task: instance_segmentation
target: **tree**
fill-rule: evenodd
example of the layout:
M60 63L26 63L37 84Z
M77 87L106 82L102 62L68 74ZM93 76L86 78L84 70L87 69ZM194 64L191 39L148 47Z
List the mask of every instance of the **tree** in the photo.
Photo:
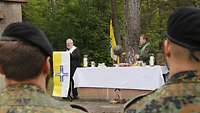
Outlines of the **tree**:
M110 57L109 28L109 23L112 15L113 19L114 17L113 22L117 40L122 39L122 47L126 50L127 62L130 63L134 63L133 56L134 54L139 52L138 47L139 37L140 33L147 35L151 39L151 44L155 52L159 49L158 46L161 41L167 36L165 34L166 30L167 20L169 15L172 11L178 7L183 6L191 6L200 7L200 0L29 0L28 3L23 5L23 20L30 22L35 25L41 28L47 35L51 42L53 46L54 50L65 50L65 42L66 38L71 37L73 38L75 43L81 50L81 55L88 54L89 56L89 60L93 60L96 62L105 62L108 64L112 63Z
M120 27L117 13L117 5L116 0L111 0L111 4L112 14L112 19L113 23L114 33L116 40L117 45L123 46L122 45L122 43L120 31Z
M135 62L134 59L134 55L139 53L139 41L140 25L140 0L125 0L125 19L127 35L126 42L126 50L127 62L131 64L133 64Z
M65 44L65 40L69 37L73 38L75 45L79 47L81 51L81 57L85 54L89 55L89 60L97 62L104 62L108 65L111 64L110 52L109 45L110 47L109 38L109 22L111 13L110 12L110 1L106 0L62 0L29 0L29 2L23 6L23 20L30 22L39 27L46 33L52 45L54 50L66 50Z

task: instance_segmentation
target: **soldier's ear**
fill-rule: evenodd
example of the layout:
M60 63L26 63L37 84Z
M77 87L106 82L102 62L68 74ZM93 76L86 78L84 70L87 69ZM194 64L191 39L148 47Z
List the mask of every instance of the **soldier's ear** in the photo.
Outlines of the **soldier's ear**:
M50 57L46 57L44 63L43 62L43 67L42 71L44 74L48 74L50 70Z
M5 74L3 69L1 65L0 66L0 74Z
M166 58L172 57L171 56L171 52L172 48L171 50L171 45L169 40L165 40L164 45L164 53Z

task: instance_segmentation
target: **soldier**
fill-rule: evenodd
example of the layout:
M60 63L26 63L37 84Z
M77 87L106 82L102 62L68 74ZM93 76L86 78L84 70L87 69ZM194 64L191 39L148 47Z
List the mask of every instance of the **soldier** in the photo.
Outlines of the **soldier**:
M50 69L50 65L49 60L52 53L52 48L48 40L43 32L37 28L32 25L27 23L23 23L19 22L20 23L14 23L9 25L4 31L0 40L0 73L4 74L6 79L6 88L1 92L0 97L0 113L77 113L82 111L73 109L72 107L68 105L58 101L54 99L50 96L46 94L46 85L45 83L47 75Z
M168 21L167 34L168 38L164 44L164 51L167 62L169 66L169 79L167 83L159 89L156 90L151 93L134 99L128 102L125 106L125 113L195 113L200 112L200 53L200 8L179 8L169 17Z

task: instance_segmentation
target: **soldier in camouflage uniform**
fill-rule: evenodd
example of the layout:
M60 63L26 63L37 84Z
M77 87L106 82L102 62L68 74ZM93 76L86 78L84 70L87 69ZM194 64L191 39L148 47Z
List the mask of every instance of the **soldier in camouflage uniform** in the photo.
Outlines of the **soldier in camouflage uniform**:
M43 32L37 28L32 25L27 23L23 23L19 22L20 23L14 23L9 25L4 31L0 40L0 73L5 75L6 88L0 93L0 113L78 113L83 111L77 109L73 109L71 106L58 101L51 97L46 94L46 85L45 83L50 67L49 59L52 54L52 48L48 40Z
M200 8L179 8L169 17L168 24L167 39L164 44L165 57L169 66L169 79L167 83L159 89L156 90L146 95L140 96L126 103L124 111L127 113L200 113Z

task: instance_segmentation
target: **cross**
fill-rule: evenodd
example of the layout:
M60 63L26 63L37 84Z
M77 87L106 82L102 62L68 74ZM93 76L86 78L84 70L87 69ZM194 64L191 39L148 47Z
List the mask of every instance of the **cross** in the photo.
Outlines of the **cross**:
M54 75L59 76L60 76L60 81L63 82L64 76L68 76L70 74L68 73L64 73L64 70L63 65L60 65L60 73L57 73Z

